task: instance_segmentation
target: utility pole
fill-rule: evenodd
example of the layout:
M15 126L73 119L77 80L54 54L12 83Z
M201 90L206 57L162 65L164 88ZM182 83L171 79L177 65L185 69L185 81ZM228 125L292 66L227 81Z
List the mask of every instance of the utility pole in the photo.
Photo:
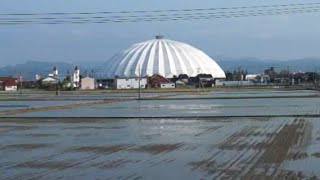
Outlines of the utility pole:
M139 72L139 79L138 83L139 81L138 86L139 86L138 91L138 100L141 100L141 74L140 63L139 65L139 70L138 68Z
M201 88L201 85L202 81L201 83L201 78L199 74L200 74L200 69L198 66L197 71L198 80L198 84L199 92Z
M314 83L316 86L317 82L317 78L316 80L317 74L317 68L315 66L314 79Z
M19 76L20 90L20 95L22 95L22 74L20 72Z
M240 88L240 84L242 87L242 79L241 66L238 67L238 71L237 75L239 79L238 80L238 88Z
M287 70L288 76L289 86L290 84L290 66L287 66Z

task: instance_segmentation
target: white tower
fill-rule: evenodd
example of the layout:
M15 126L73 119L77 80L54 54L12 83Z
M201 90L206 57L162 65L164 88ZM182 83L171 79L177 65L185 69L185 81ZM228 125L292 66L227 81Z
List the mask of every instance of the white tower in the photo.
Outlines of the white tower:
M73 76L73 86L75 87L79 87L80 77L80 71L78 67L76 66L75 65Z
M36 73L36 78L35 76L36 81L39 81L41 78L41 76L37 74Z
M56 66L54 66L53 71L53 76L56 77L58 76L58 70Z

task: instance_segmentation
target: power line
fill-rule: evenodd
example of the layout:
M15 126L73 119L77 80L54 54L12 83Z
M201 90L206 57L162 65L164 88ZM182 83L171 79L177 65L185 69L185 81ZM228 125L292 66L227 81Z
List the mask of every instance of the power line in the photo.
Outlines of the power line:
M229 8L218 8L196 9L168 10L140 11L131 11L131 13L143 12L154 13L152 14L124 14L123 11L119 12L112 12L115 13L122 13L122 15L103 15L97 16L98 14L103 12L89 13L51 13L29 14L0 14L0 25L27 24L76 24L99 23L116 23L139 22L169 21L194 20L221 18L233 18L246 17L263 16L282 15L320 12L320 3L306 3L304 4L273 5L263 6L235 7ZM163 14L163 12L175 12L173 13ZM57 15L73 15L71 16L55 16ZM89 15L95 15L95 16L87 16ZM220 10L218 11L212 11L214 10Z
M105 14L121 14L142 13L152 13L173 12L180 12L201 11L205 11L226 10L233 10L242 9L263 8L273 8L280 7L301 6L307 6L320 5L320 3L295 3L293 4L283 4L263 5L250 6L230 7L210 8L204 8L184 9L179 9L159 10L139 11L111 11L91 12L61 12L41 13L0 13L0 16L29 16L48 15L52 15L56 16L63 15L84 15Z
M291 8L265 9L246 10L238 11L228 11L208 12L202 12L184 13L164 14L149 14L148 17L162 17L183 16L204 15L214 15L225 14L246 13L253 13L266 12L287 11L301 10L305 10L320 9L320 4L319 6L305 7L300 7L296 8L296 7ZM19 18L13 17L1 17L0 15L0 20L10 20L12 21L17 20L17 21L22 19L25 20L58 20L63 19L72 20L93 19L101 19L108 18L112 19L127 18L136 18L143 17L140 15L123 15L119 16L120 15L116 16L86 16L88 17L80 16L73 16L67 17L69 16L61 17L27 17L23 17Z
M232 14L210 15L199 15L177 16L164 18L162 17L128 18L111 19L107 18L99 18L98 20L92 19L67 20L63 19L48 21L26 20L0 20L0 25L11 24L76 24L99 23L114 23L137 22L146 22L163 21L167 21L190 20L212 19L227 18L232 18L249 17L262 16L283 15L298 14L319 12L320 10L320 9L312 9L308 10L286 11L271 12L267 12L247 13Z

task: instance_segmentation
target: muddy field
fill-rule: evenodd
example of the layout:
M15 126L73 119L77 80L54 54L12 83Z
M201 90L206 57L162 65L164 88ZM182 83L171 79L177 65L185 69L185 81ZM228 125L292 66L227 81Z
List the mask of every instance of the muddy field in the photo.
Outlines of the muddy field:
M280 179L287 178L291 179L312 178L320 177L320 119L271 118L273 119L231 119L209 120L178 120L172 119L154 120L150 119L146 120L133 119L129 120L106 120L102 119L90 121L90 120L74 123L65 120L49 119L41 121L18 122L22 119L2 119L0 124L0 154L1 158L0 167L0 179L57 179L61 178L86 179L102 178L107 179L156 179L216 179L242 178L247 179Z
M62 104L44 99L45 104L33 102L22 99L7 103L8 101L0 101L0 117L0 179L144 179L298 179L320 179L320 102L319 93L306 91L279 92L275 91L250 91L240 92L202 92L174 100L169 98L174 95L159 95L155 100L135 101L131 99L103 99L80 103L76 101ZM10 109L9 105L18 105L25 104L35 107L20 107ZM237 98L215 98L201 99L201 97L221 97L228 96ZM281 97L276 96L272 98L274 94L280 93ZM196 98L200 99L188 99L187 97ZM254 98L247 98L250 94ZM298 96L292 99L291 95Z

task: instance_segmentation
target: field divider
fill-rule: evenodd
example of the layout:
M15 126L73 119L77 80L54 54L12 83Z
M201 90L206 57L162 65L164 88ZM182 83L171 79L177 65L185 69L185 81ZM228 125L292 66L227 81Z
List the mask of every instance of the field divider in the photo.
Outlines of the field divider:
M172 119L195 120L208 120L225 119L229 119L240 118L238 119L262 118L261 120L261 121L265 121L263 118L277 118L281 117L290 118L319 118L320 114L305 114L307 115L299 114L294 114L290 115L285 114L281 115L248 115L220 116L167 116L120 116L112 117L108 116L102 117L95 117L91 116L81 117L44 117L46 116L40 117L22 117L24 116L10 117L0 117L0 123L3 122L62 122L97 122L105 120L126 120L130 119L135 120L148 120L153 119L151 120L162 119Z
M158 97L142 98L139 100L202 100L219 99L227 100L232 99L230 100L235 99L273 99L290 98L320 98L320 96L318 95L306 95L300 96L294 95L292 96L238 96L240 97L233 96L227 97L229 96L217 97L178 97L168 98ZM134 99L137 100L139 99Z
M110 103L119 102L128 101L128 99L125 100L121 99L106 99L97 101L89 102L79 103L63 105L52 106L34 107L27 108L23 109L17 109L0 111L0 116L11 115L23 113L27 113L39 111L55 110L59 110L73 108L80 107L84 107L101 104L106 104Z

